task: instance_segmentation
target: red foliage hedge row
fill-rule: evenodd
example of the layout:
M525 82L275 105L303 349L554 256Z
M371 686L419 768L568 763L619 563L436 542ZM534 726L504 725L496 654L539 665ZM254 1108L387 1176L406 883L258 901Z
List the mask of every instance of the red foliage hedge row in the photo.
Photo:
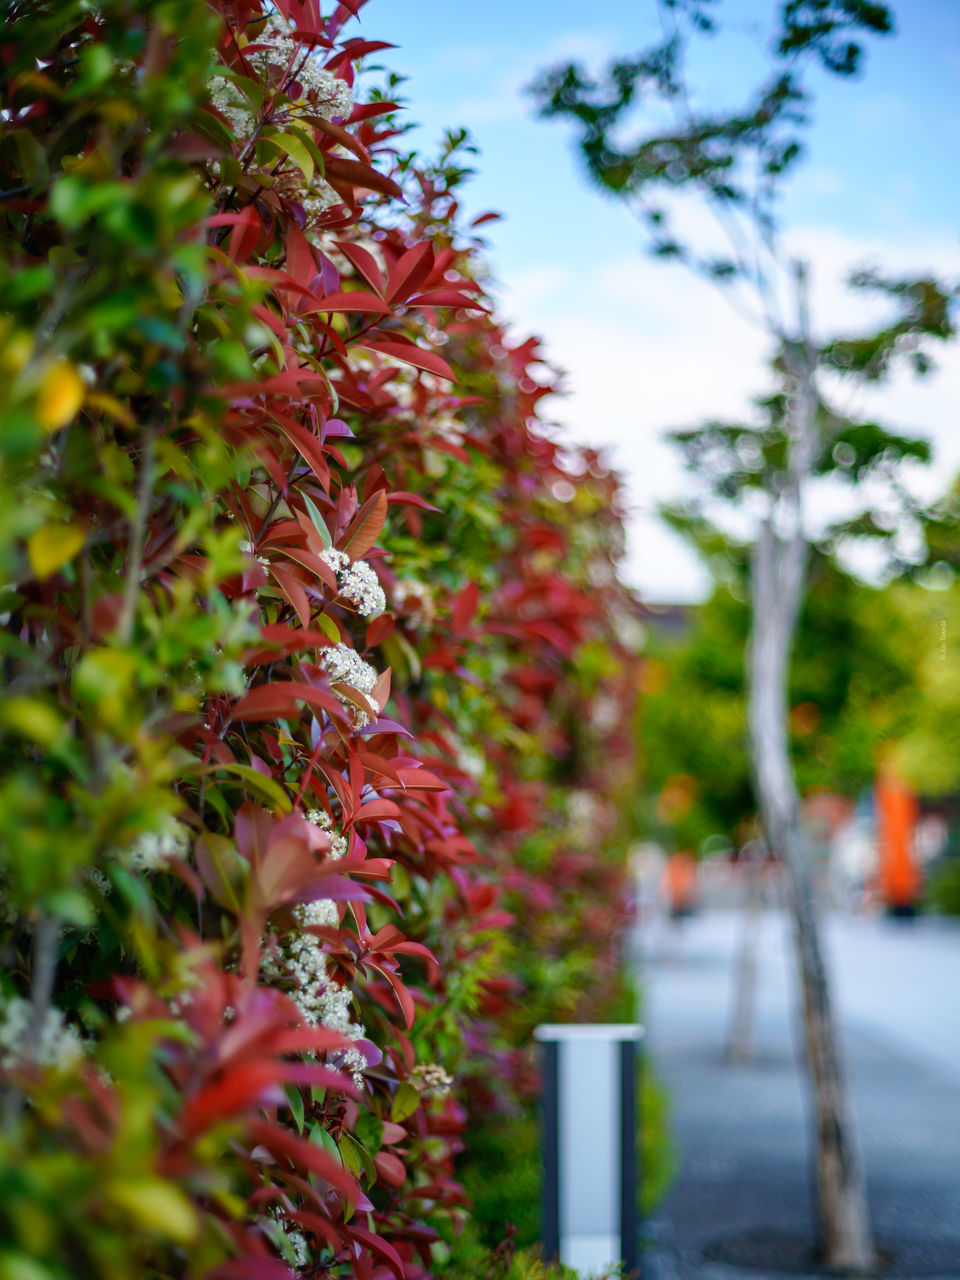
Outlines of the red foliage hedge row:
M629 603L613 574L622 539L617 483L597 454L552 443L536 416L556 380L533 341L516 342L493 317L475 241L459 228L455 154L430 165L404 152L393 104L351 90L358 61L383 46L349 33L355 2L323 15L316 0L198 4L186 0L15 5L0 41L4 416L1 542L5 626L1 812L4 833L0 1272L11 1277L206 1275L222 1280L299 1274L414 1277L431 1271L434 1244L465 1212L453 1165L472 1106L510 1108L536 1088L529 1032L540 1018L589 1016L618 992L626 903L618 799L629 784L632 700Z

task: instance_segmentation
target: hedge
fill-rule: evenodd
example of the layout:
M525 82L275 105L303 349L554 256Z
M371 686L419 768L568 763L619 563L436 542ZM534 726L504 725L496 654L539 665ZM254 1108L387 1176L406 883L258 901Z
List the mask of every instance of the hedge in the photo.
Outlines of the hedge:
M529 1032L537 1020L589 1016L619 994L628 910L620 797L630 787L634 660L632 603L615 578L623 537L619 481L596 452L559 444L537 413L559 382L534 340L519 341L495 318L478 231L459 212L460 135L432 162L406 150L402 117L381 91L356 87L357 66L383 45L352 33L356 1L321 14L317 1L15 0L0 36L0 597L3 691L0 701L0 1084L0 1280L198 1276L229 1280L305 1275L411 1278L431 1274L469 1210L453 1162L480 1114L517 1114L537 1090Z

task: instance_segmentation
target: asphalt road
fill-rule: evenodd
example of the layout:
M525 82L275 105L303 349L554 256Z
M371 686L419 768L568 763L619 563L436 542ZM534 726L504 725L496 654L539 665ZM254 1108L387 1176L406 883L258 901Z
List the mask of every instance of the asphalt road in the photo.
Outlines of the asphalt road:
M747 1063L732 1065L724 1057L733 997L733 975L742 926L739 912L706 912L677 928L651 927L642 941L649 1054L671 1093L680 1169L666 1202L649 1226L648 1276L653 1280L757 1280L818 1275L812 1253L815 1231L807 1152L810 1131L788 925L780 913L768 912L761 918L753 1054ZM835 917L828 922L827 938L874 1223L888 1275L960 1280L960 927L931 919L911 922Z

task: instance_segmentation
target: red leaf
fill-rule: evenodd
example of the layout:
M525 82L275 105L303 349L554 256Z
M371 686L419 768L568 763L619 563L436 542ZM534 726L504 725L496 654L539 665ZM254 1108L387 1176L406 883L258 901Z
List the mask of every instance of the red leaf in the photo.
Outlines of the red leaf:
M283 553L290 559L311 571L321 581L333 591L337 591L336 577L330 567L315 554L300 548L287 547L283 549Z
M455 632L462 632L468 625L475 615L479 602L480 591L476 583L470 582L460 593L455 604L452 616L452 625Z
M367 965L381 974L390 984L393 989L408 1029L412 1027L415 1017L415 1006L412 996L399 977L388 969L370 961L365 961Z
M372 622L367 627L365 639L368 646L373 647L381 643L392 634L395 628L395 622L392 616L388 614L383 614Z
M456 380L451 368L441 357L410 342L405 342L395 339L389 341L381 339L364 339L362 345L369 349L377 351L453 382Z
M404 1272L403 1262L393 1247L381 1237L352 1223L349 1229L352 1236L374 1253L383 1258L399 1280L403 1280Z
M323 1027L310 1026L276 1032L272 1033L270 1044L272 1051L278 1054L299 1053L310 1051L327 1051L350 1047L352 1043L349 1039L338 1033Z
M332 138L341 145L353 152L360 160L369 162L369 154L364 146L346 129L316 115L303 116L319 131Z
M321 1236L337 1253L342 1246L342 1241L332 1224L315 1213L303 1210L287 1215L292 1222L308 1231Z
M255 279L261 279L272 283L278 288L293 292L303 296L311 296L311 289L299 283L287 272L277 269L257 266L247 268L245 274L249 277Z
M342 42L342 47L352 60L364 57L369 53L398 47L388 42L373 40L367 40L360 37L355 37Z
M221 1074L187 1101L180 1118L180 1127L186 1138L193 1138L219 1121L238 1114L252 1106L269 1089L275 1090L278 1077L278 1063L271 1059L242 1063Z
M384 282L376 258L367 250L348 241L337 241L337 247L350 262L359 274L370 286L376 293L382 295L384 290Z
M408 505L420 508L426 510L439 513L441 509L430 504L418 494L412 493L405 491L394 491L388 494L388 503L391 505Z
M381 710L385 707L390 695L391 681L391 669L389 666L378 676L370 695L372 701L374 701Z
M392 302L402 301L410 297L429 277L433 268L434 258L432 246L428 241L423 241L403 253L390 272L386 292L387 299Z
M401 189L393 180L377 171L367 164L337 156L324 156L324 175L328 181L333 181L334 185L339 181L347 184L402 199L403 194Z
M453 289L439 289L426 292L410 300L411 304L417 306L441 306L473 309L481 312L488 313L488 308L483 307L480 303Z
M305 460L324 489L329 490L330 478L329 468L320 441L308 430L288 416L275 412L271 415L273 423L290 441Z
M292 627L282 623L263 624L260 630L261 636L266 644L276 646L288 653L299 652L304 650L325 647L329 644L329 637L323 632Z
M233 719L246 721L293 717L299 713L298 701L303 701L312 706L331 712L336 715L342 715L342 708L333 696L313 686L298 682L277 682L259 686L242 697L233 709Z
M266 684L253 689L238 701L233 710L233 720L267 720L291 716L297 712L297 702L287 685L280 684Z
M369 102L355 105L348 122L352 124L376 117L398 109L399 104L395 102Z
M373 294L360 290L343 291L326 296L304 310L303 314L310 314L316 312L358 312L387 314L391 310L382 300Z
M399 818L402 814L395 802L382 798L369 801L360 807L358 811L353 815L352 823Z
M308 598L302 585L288 568L275 563L271 567L273 574L283 593L295 610L302 627L309 627L310 617L310 606Z
M317 263L311 246L295 222L290 221L286 236L286 259L289 270L298 283L308 291L312 289L313 283L319 273Z
M248 1125L248 1137L252 1145L262 1145L278 1159L285 1159L297 1169L305 1169L317 1174L337 1190L349 1202L356 1205L362 1197L362 1192L354 1179L338 1162L316 1143L297 1137L273 1124L257 1120Z
M386 493L381 489L365 502L353 519L345 532L341 545L341 549L348 552L353 560L360 558L373 547L385 523L388 505Z
M238 221L231 233L229 245L229 255L236 263L244 263L252 253L262 233L262 224L256 211L252 206L248 206L241 215L242 221Z
M398 1187L402 1185L406 1179L406 1170L400 1159L392 1153L381 1150L374 1157L374 1163L378 1173L387 1184Z
M395 771L405 790L410 791L450 791L449 785L427 769L399 768Z

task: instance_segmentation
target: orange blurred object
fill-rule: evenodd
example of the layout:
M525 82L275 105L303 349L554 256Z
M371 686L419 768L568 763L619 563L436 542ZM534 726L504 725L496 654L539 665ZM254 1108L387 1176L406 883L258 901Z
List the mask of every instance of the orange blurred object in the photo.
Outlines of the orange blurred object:
M914 836L918 812L916 795L895 775L885 771L878 778L875 789L878 853L878 874L880 894L885 905L894 910L912 910L920 889L920 874L914 850Z
M690 914L695 906L697 896L698 866L696 859L687 851L677 851L668 859L664 868L661 884L662 891L667 900L671 916L679 918Z

